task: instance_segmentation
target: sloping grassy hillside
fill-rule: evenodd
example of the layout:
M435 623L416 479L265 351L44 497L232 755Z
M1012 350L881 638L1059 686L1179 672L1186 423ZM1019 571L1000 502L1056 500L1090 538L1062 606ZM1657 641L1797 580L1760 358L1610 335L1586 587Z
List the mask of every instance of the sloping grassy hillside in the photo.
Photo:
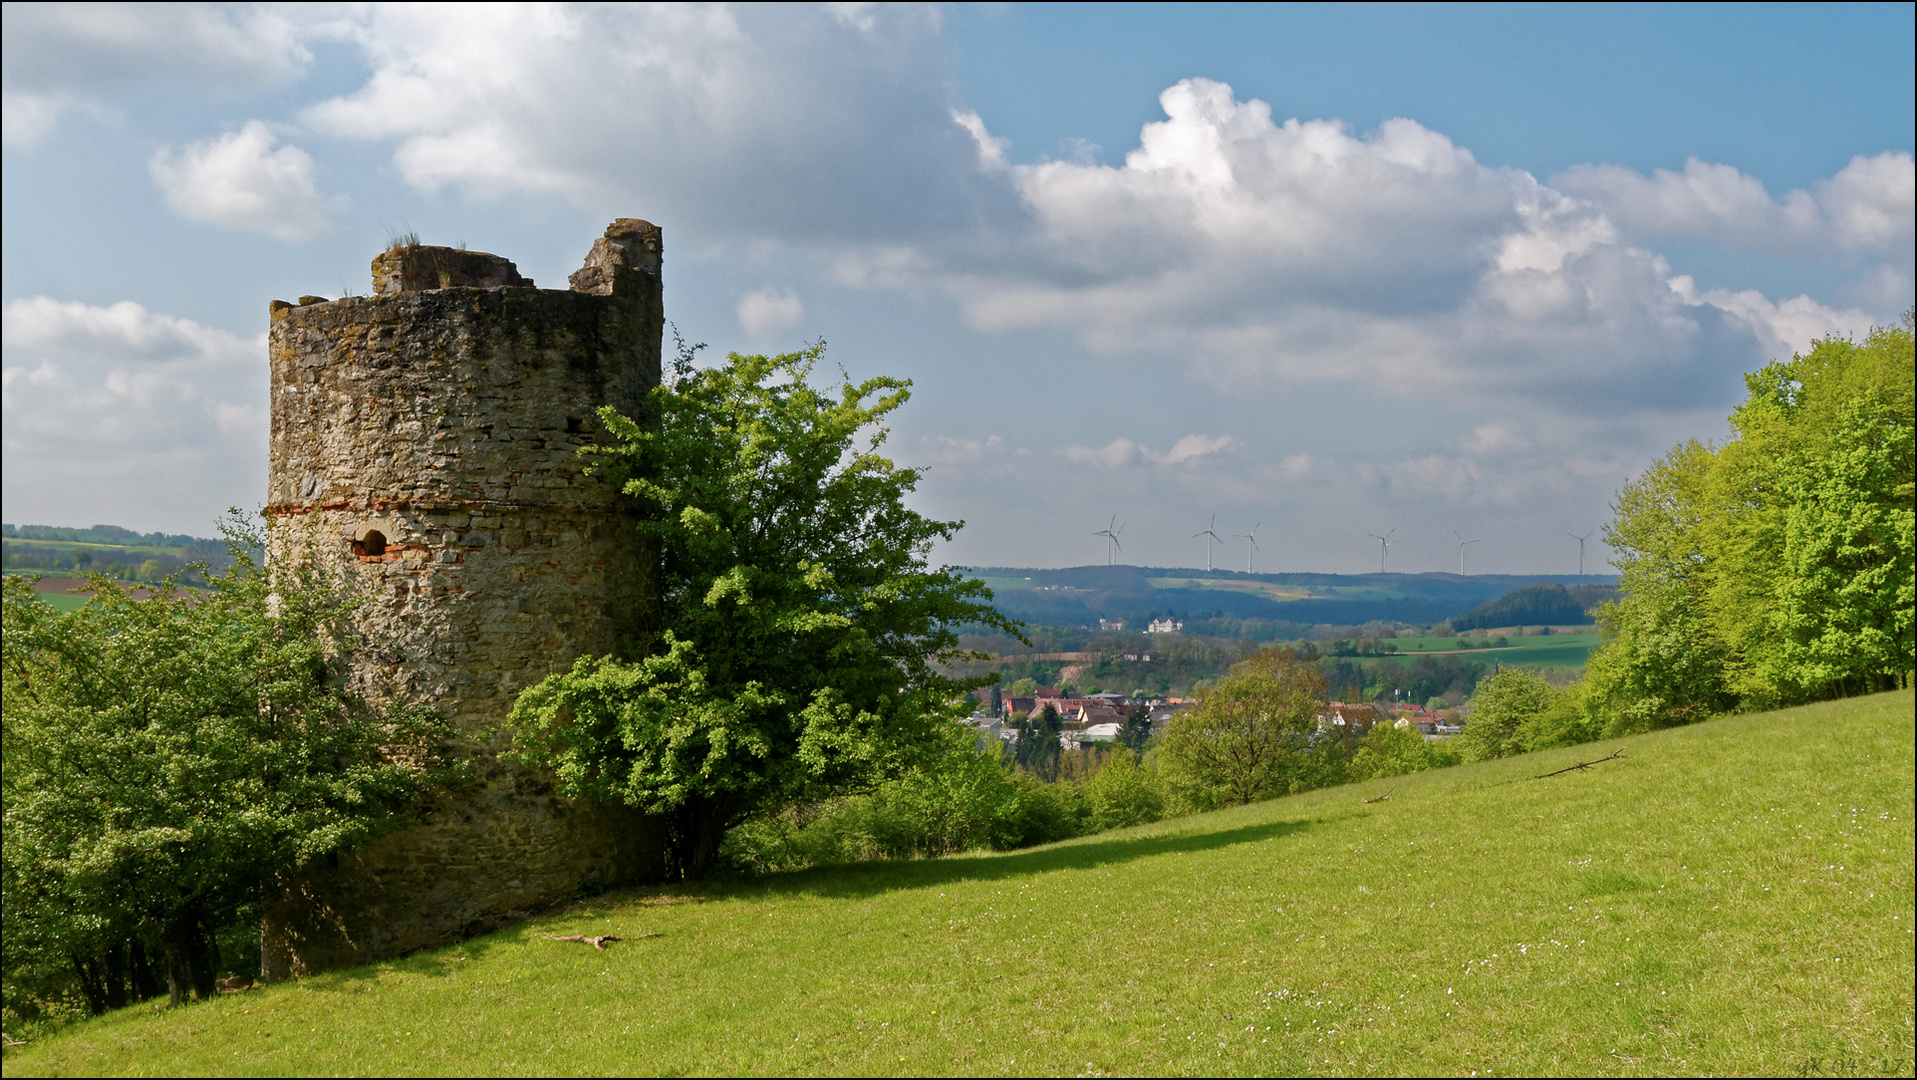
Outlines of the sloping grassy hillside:
M1906 691L1339 789L1024 852L797 874L739 885L613 896L459 947L181 1009L128 1009L6 1055L6 1073L898 1073L1911 1074L1913 1034L1913 698ZM1550 779L1520 780L1620 746L1628 757ZM603 953L543 934L621 934Z

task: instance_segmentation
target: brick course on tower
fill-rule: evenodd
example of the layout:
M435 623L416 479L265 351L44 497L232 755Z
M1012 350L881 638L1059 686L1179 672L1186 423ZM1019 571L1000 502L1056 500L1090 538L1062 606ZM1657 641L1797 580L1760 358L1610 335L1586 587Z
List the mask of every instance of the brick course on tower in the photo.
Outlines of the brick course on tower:
M374 296L272 304L269 560L318 560L363 590L345 677L368 700L418 702L449 718L475 775L472 785L436 800L421 824L383 837L351 855L289 872L269 894L263 930L263 968L270 979L366 962L473 935L578 892L658 876L664 849L655 822L625 808L558 798L548 777L498 758L496 736L520 691L583 656L625 652L656 623L656 555L606 483L586 474L577 450L591 440L601 405L638 417L659 377L663 322L660 231L647 222L624 218L608 228L566 290L537 289L500 256L419 245L396 247L373 259Z

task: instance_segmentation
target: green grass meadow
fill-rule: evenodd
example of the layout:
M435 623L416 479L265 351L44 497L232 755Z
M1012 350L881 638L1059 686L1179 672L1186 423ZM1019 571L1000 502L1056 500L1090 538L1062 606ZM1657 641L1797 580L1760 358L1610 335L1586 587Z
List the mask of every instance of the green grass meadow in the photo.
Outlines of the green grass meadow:
M1586 1074L1911 1075L1917 940L1913 935L1913 695L1902 691L1335 789L1020 852L834 868L733 883L609 894L467 944L169 1011L148 1005L82 1023L5 1054L7 1075L100 1074L1349 1074L1476 1075ZM1525 778L1621 748L1627 757L1553 778ZM544 934L620 934L603 953Z

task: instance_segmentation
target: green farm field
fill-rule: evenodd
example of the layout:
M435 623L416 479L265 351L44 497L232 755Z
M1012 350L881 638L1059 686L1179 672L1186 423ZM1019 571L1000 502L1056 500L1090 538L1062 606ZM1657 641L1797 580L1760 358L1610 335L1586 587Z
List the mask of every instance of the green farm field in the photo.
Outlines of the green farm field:
M35 593L38 600L63 613L79 610L90 599L91 594L83 591L88 577L84 574L67 571L21 570L7 569L6 576L19 576L36 578ZM137 582L121 582L137 591L142 588ZM136 591L135 596L144 596L143 592Z
M1913 697L1902 691L1323 791L1014 853L848 866L739 882L608 894L460 946L169 1011L145 1005L83 1023L5 1053L7 1076L93 1074L902 1074L1911 1075L1917 946L1913 933ZM1626 756L1562 776L1530 777L1616 751ZM604 952L546 937L618 934Z
M178 555L181 548L170 546L111 544L83 541L43 540L8 537L5 542L9 546L33 550L68 552L66 551L87 551L110 557L125 558L145 558L160 555Z
M89 598L85 596L59 593L42 593L37 597L41 602L49 605L57 611L64 613L76 611L83 607Z
M1509 645L1501 648L1457 649L1458 637L1400 638L1396 640L1402 657L1454 652L1512 666L1582 668L1589 654L1601 642L1595 627L1579 633L1554 633L1548 636L1508 637Z
M17 576L37 577L36 598L63 613L78 610L90 599L90 594L76 594L66 590L80 588L84 583L84 575L77 575L70 572L50 571L24 571L6 570L6 576Z
M1367 599L1396 598L1402 594L1386 590L1346 587L1309 587L1268 582L1254 579L1163 577L1153 577L1148 580L1153 589L1190 589L1246 593L1262 596L1278 602L1316 598Z

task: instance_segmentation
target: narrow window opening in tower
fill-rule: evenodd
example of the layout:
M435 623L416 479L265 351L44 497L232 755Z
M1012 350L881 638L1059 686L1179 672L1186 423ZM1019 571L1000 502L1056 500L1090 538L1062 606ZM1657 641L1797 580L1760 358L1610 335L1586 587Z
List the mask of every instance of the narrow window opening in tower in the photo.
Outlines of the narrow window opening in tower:
M385 536L377 530L369 530L364 537L353 541L352 548L357 557L376 558L385 555L387 543Z
M568 417L566 421L566 427L565 429L567 433L584 433L586 429L584 422L578 418Z

